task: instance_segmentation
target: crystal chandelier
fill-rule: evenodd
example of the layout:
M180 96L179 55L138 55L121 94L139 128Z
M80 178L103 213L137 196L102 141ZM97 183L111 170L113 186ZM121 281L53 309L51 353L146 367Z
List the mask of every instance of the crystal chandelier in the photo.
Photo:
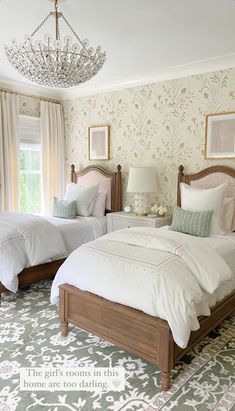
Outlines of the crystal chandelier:
M58 2L62 2L65 0L49 0L55 2L55 10L49 13L46 17L30 36L26 36L24 42L19 44L14 39L11 45L5 47L6 56L15 69L19 71L25 77L34 82L44 86L60 88L66 88L76 86L89 80L98 73L103 66L106 59L106 53L101 51L99 46L95 50L89 46L89 40L81 40L62 13L58 11ZM33 39L36 34L51 16L55 21L55 37L54 41L50 34L46 34L43 41ZM60 32L60 18L64 21L76 39L74 43L71 36L65 36L63 41L61 41Z

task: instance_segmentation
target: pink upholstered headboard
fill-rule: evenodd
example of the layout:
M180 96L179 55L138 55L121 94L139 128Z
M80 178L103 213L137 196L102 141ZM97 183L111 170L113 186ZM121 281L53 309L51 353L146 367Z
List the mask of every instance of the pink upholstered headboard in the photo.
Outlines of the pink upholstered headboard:
M112 212L121 210L121 166L118 164L116 172L111 172L99 166L93 165L94 166L89 166L80 171L75 172L75 167L73 164L71 167L71 181L75 182L82 186L90 186L99 185L99 192L105 192L107 195L106 210Z
M218 173L211 174L201 178L201 179L193 181L191 181L191 186L195 187L196 188L205 188L205 189L209 188L213 188L221 184L226 183L228 184L228 186L225 193L225 197L229 197L230 198L234 197L235 199L235 178L234 178L229 175L222 173L216 172Z
M99 185L99 192L103 192L106 193L107 197L106 204L106 208L107 210L111 210L111 177L107 177L94 170L92 170L84 175L82 175L78 176L77 183L82 186L90 186Z
M181 164L179 167L178 182L177 203L180 207L181 203L180 194L180 183L183 182L191 185L196 188L212 188L217 186L223 183L227 183L228 185L227 190L224 197L230 198L235 197L235 169L225 166L213 166L205 169L197 173L193 174L187 174L189 175L184 174L184 168Z

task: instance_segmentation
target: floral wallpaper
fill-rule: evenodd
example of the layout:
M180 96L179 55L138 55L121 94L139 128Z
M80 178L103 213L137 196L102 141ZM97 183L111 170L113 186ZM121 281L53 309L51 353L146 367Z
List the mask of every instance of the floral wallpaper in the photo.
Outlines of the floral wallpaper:
M214 164L225 164L235 167L235 160L219 160L213 161L204 159L205 113L235 111L235 69L227 69L225 70L192 76L103 94L73 99L64 102L66 139L67 143L67 162L68 170L71 163L75 164L78 169L92 163L88 159L88 127L92 125L102 125L109 124L111 128L111 161L103 161L101 165L113 171L117 164L121 164L123 173L123 203L130 203L131 199L126 192L127 177L130 166L155 166L158 174L158 184L157 201L171 207L176 204L177 169L180 164L184 165L187 172L194 172Z
M23 96L19 95L19 105L20 109L19 110L21 115L25 115L29 116L40 117L40 100L36 98L28 96Z

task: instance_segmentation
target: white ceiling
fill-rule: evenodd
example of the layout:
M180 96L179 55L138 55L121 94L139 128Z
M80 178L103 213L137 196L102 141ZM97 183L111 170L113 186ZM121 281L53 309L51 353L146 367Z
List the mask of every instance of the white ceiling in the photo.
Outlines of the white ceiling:
M103 49L107 51L107 60L103 68L96 77L83 85L64 91L36 87L13 69L4 54L4 44L10 42L12 38L23 41L25 34L30 34L49 12L53 6L48 0L0 0L0 84L52 96L64 98L107 90L114 88L135 85L153 81L222 68L235 66L235 0L67 0L60 8L82 39L87 37L94 46L101 45ZM39 34L39 38L51 30L49 24Z

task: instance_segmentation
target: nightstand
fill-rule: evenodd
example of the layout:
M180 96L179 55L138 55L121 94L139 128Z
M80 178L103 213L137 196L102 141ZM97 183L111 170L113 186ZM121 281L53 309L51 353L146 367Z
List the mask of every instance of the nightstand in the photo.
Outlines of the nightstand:
M121 211L123 212L119 212L111 213L107 214L107 233L117 230L132 227L153 227L158 228L162 226L171 224L171 216L158 217L138 216L133 213L128 213Z

